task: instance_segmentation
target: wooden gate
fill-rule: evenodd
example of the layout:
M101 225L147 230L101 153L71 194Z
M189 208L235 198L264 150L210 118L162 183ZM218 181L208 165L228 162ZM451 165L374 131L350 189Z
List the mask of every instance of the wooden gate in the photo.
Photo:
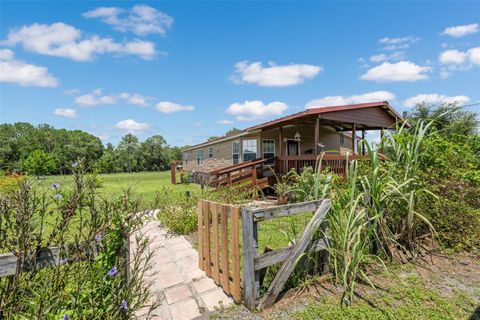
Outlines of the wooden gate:
M325 237L326 226L323 222L330 207L330 200L326 199L265 208L242 208L243 267L243 290L245 306L251 310L257 308L262 309L271 305L275 302L302 255L307 249L311 252L322 251L320 256L323 270L320 272L326 272L328 267L327 241ZM293 245L261 254L258 251L258 232L257 223L268 220L301 214L314 211L313 216L306 226L302 235ZM279 263L283 263L268 288L264 296L260 298L260 291L261 275L265 269ZM320 227L323 231L320 239L314 239L314 234Z
M250 310L267 307L275 302L300 258L305 251L316 252L320 251L320 257L322 268L320 272L327 272L328 262L327 241L325 237L325 229L324 219L330 207L330 200L326 199L264 208L237 207L204 200L198 201L198 237L199 267L229 294L238 303L243 302ZM307 213L314 212L313 216L306 226L301 237L292 245L260 254L258 250L258 231L257 224L263 221ZM283 263L264 296L260 298L260 285L262 276L267 268L279 263ZM324 231L319 239L313 236L320 227ZM242 230L240 239L240 221ZM241 269L243 269L243 276L241 279Z
M232 205L227 205L201 199L198 203L198 238L199 268L206 272L207 275L212 278L216 284L221 286L226 293L230 295L237 303L241 303L242 299L240 268L240 232L239 228L240 216L240 208Z

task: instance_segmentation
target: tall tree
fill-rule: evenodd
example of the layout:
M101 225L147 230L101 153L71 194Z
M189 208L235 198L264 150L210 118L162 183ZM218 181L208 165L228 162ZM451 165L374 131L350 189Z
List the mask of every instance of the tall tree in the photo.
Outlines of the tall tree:
M55 170L55 162L54 158L50 155L46 153L41 150L35 150L28 156L22 161L22 166L23 170L32 175L36 175L37 177L51 173Z
M479 123L478 114L461 108L454 104L449 103L438 105L428 104L422 103L424 104L418 104L413 111L408 117L408 121L415 125L417 123L421 121L429 121L434 120L434 128L441 134L445 136L451 136L455 134L464 135L472 135L478 133L479 127Z
M139 149L140 147L138 138L134 135L129 133L123 137L121 141L118 146L118 155L120 160L124 165L124 169L129 172L137 171L138 167L139 158L140 160Z
M242 130L239 129L235 127L231 128L233 129L228 130L225 134L227 136L233 135L238 133L242 131Z
M141 145L142 165L144 170L159 170L168 168L169 161L167 151L167 143L165 139L160 135L155 135L145 140Z

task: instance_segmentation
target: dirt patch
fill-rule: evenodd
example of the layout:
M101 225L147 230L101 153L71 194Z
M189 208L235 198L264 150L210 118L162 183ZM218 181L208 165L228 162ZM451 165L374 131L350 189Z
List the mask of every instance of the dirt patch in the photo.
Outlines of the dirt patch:
M479 255L456 254L451 256L440 254L430 254L412 263L401 265L389 266L389 272L379 275L375 275L370 278L377 288L377 292L367 284L359 284L356 288L356 300L364 302L374 308L378 308L377 301L371 302L368 297L377 296L389 297L382 301L383 307L395 308L403 303L402 298L390 291L392 287L404 282L408 287L409 279L415 279L422 287L436 292L441 296L448 299L459 293L468 297L480 308L480 259ZM256 313L251 313L242 306L222 312L218 317L224 319L277 319L288 318L293 314L306 308L310 305L329 299L334 303L339 303L342 289L334 285L330 275L325 275L311 282L308 286L292 289L286 292L273 307Z
M472 298L478 303L480 303L480 256L475 255L457 254L453 256L449 256L440 254L432 254L416 262L413 271L400 273L399 277L405 277L409 275L417 275L426 283L432 284L438 291L441 295L449 296L460 290Z

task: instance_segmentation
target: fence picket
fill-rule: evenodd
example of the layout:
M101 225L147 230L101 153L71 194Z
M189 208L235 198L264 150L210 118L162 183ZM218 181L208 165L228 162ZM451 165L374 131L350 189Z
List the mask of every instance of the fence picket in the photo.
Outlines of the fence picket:
M204 235L205 255L204 270L208 276L211 276L211 260L210 249L211 245L210 240L210 219L209 202L205 201L203 203L204 229Z
M219 269L219 245L218 222L218 207L215 203L211 202L209 204L210 210L212 214L212 226L213 246L213 250L212 254L213 258L212 265L213 269L212 274L214 280L216 284L220 284Z
M198 243L199 263L199 267L201 270L205 270L204 265L204 245L203 236L204 232L203 219L203 201L199 201L198 204L197 208L198 222Z
M233 207L232 222L232 228L233 264L232 270L233 272L233 296L236 301L241 301L240 275L240 249L239 226L240 215L239 210L241 210L237 207Z
M227 293L230 293L229 282L229 272L228 249L229 244L228 235L228 222L227 207L222 205L221 210L221 235L222 239L221 244L221 260L222 264L221 269L222 271L221 284Z

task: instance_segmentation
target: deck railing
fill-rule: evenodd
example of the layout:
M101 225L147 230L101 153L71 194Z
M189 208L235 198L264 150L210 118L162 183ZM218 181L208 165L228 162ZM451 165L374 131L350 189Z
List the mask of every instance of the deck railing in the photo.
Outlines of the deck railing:
M210 186L215 187L227 187L236 186L245 190L258 188L262 189L268 186L268 178L264 174L271 169L265 164L275 160L272 158L270 159L256 159L213 171L208 173L209 175Z
M346 168L349 161L360 158L362 156L354 155L349 155L349 156L337 154L324 154L323 156L319 155L310 155L288 156L279 156L276 163L277 169L276 171L284 174L293 169L299 173L303 170L304 167L310 166L315 170L320 162L321 161L322 169L327 168L337 175L344 176L346 173Z

